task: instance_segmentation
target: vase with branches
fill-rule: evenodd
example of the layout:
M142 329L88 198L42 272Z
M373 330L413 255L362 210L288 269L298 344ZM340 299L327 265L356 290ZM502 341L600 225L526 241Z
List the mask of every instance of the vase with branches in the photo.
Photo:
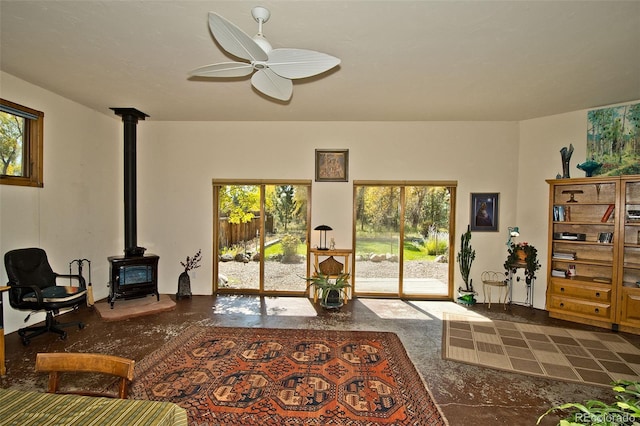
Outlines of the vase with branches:
M201 257L201 248L193 257L187 256L185 261L181 261L180 263L184 270L179 276L178 281L178 291L176 295L176 299L179 300L183 297L191 297L192 293L191 292L189 271L200 267Z

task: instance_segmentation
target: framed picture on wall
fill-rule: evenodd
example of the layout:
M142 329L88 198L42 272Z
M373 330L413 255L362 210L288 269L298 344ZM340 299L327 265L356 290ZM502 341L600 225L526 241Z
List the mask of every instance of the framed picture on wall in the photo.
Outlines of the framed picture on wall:
M470 227L471 231L479 231L496 232L498 231L499 207L499 193L471 193Z
M348 149L315 149L315 182L348 182L348 173L349 153Z

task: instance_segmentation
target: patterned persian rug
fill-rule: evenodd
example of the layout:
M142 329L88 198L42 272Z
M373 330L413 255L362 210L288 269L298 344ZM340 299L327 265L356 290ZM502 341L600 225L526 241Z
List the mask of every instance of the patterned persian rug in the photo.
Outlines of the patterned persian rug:
M397 336L392 333L378 332L246 328L225 328L193 326L135 365L135 377L130 393L131 398L174 402L187 410L190 424L225 425L362 425L443 425L447 424Z
M597 332L502 321L492 321L485 318L445 313L443 324L443 358L450 360L504 370L561 380L609 387L614 380L640 381L640 350L620 335L612 332Z

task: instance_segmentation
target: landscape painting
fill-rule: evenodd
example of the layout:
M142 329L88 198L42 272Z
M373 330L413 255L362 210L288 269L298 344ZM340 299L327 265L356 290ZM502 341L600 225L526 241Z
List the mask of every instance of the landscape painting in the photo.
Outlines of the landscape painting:
M612 176L636 174L640 174L640 103L588 111L587 152L587 160L592 160L603 165L594 171L593 175L603 175Z

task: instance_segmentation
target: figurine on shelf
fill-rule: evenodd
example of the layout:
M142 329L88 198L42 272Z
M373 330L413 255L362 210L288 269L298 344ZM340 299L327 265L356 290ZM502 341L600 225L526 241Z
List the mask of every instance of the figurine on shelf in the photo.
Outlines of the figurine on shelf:
M580 164L579 163L576 167L581 170L585 171L586 177L591 177L593 176L593 172L599 169L603 164L592 159Z
M568 149L566 148L568 147L563 147L560 151L562 160L563 172L562 179L566 179L570 178L569 167L569 163L574 150L574 148L571 143Z
M333 237L330 240L330 250L334 250L335 248L335 241Z

